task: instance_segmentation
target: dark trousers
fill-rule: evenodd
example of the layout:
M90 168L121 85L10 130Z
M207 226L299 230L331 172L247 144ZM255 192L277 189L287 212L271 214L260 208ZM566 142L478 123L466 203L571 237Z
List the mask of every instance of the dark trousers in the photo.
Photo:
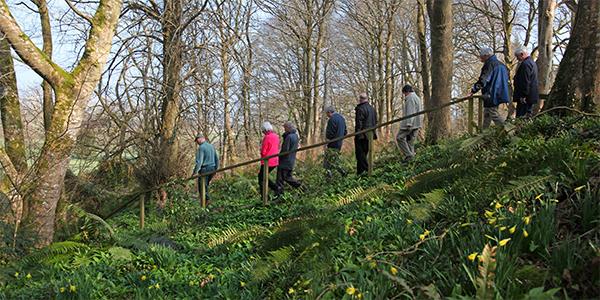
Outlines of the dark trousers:
M263 192L263 178L265 166L263 165L262 164L258 175L259 190L262 196ZM269 177L268 182L269 189L276 191L278 190L277 187L277 186ZM268 169L268 173L269 173L274 169L277 167L273 167L269 166Z
M326 148L324 155L324 160L323 165L329 177L333 177L333 171L339 172L342 176L346 176L347 172L342 165L340 149L334 148Z
M360 138L355 138L354 143L355 141L355 153L357 164L357 174L359 175L365 172L367 172L369 167L367 157L369 150L369 140L366 138L358 139Z
M532 115L532 112L533 104L523 103L519 102L517 103L516 112L516 117L528 117Z
M288 169L284 169L278 168L277 171L277 177L276 181L277 189L277 194L283 194L284 190L284 186L286 182L287 183L291 186L295 188L297 188L301 186L301 184L298 180L293 177L292 173L293 171Z
M214 176L214 174L210 174L212 175L205 176L205 190L206 200L210 200L209 191L209 184L212 179ZM209 167L202 167L199 172L199 174L210 172L215 170L215 166L211 166ZM202 177L198 177L198 192L201 193L201 191Z

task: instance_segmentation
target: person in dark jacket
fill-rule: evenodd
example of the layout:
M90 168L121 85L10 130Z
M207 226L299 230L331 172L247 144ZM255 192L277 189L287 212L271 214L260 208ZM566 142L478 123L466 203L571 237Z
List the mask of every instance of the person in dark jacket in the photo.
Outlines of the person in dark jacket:
M358 100L358 104L355 109L355 133L366 129L375 127L377 124L377 119L375 110L368 102L368 98L366 93L360 93ZM371 131L367 133L360 134L355 136L355 154L357 162L357 174L360 175L367 171L369 167L367 157L369 150L370 152L368 135L372 134L373 140L377 139L375 131Z
M520 63L514 77L514 86L513 101L517 103L516 113L516 117L524 117L531 116L533 107L539 100L538 77L538 70L536 64L524 48L518 48L515 52L515 56Z
M489 127L492 121L497 125L503 124L505 120L499 115L498 106L503 103L509 103L508 68L500 62L494 54L492 48L482 48L480 51L480 60L484 63L478 80L472 88L469 95L471 96L481 90L484 103L483 128Z
M279 164L277 168L277 177L276 181L277 189L276 193L279 195L283 194L284 190L284 184L287 183L295 188L301 187L301 183L293 177L292 173L296 162L296 150L298 149L299 141L297 131L293 123L289 122L284 123L284 127L283 142L280 151L282 153L292 151L292 153L281 155L279 158Z
M216 170L219 166L219 158L214 146L210 144L202 134L198 134L195 138L195 141L198 145L198 149L196 153L195 164L194 170L192 175L202 174ZM205 177L205 195L208 205L208 200L210 200L209 191L209 186L210 182L214 175L214 173ZM201 177L198 177L198 188L200 194L201 192Z
M323 165L329 178L333 178L333 171L337 171L343 176L347 176L347 171L342 167L341 162L340 154L343 143L342 139L337 141L333 141L327 144L324 156L324 163ZM326 140L332 140L347 135L347 129L345 119L340 114L336 112L334 106L328 106L325 110L328 120L326 130Z

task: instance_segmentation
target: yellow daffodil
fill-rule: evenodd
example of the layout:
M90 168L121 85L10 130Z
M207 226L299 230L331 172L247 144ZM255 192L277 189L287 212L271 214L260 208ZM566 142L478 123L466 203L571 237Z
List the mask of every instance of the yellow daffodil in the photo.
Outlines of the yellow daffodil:
M63 287L62 287L59 289L60 293L64 293L65 292L65 288Z
M393 275L397 275L398 271L395 267L392 266L390 269L390 273Z
M19 272L15 272L14 277L18 278L19 276Z
M504 246L512 239L510 238L506 238L508 239L504 239L500 241L499 242L499 246Z
M424 240L426 236L424 234L420 234L419 237L419 238L422 242Z
M240 285L241 287L245 287L246 285L247 284L243 281L240 281Z
M529 225L531 221L531 216L525 216L527 217L523 217L523 220L526 225Z
M362 299L363 297L362 293L358 293L356 297L358 298L356 299Z
M288 293L289 294L294 294L295 293L295 289L293 288L289 288Z
M145 281L147 279L146 275L142 275L140 278L141 281Z
M503 207L502 204L501 204L497 202L496 202L495 206L494 206L496 210L501 209Z
M160 287L159 283L157 283L153 286L157 289L160 289Z
M488 220L488 222L490 225L494 225L496 223L497 219L496 218L492 218Z
M541 200L541 199L543 195L543 193L540 194L535 197L535 200Z
M346 289L346 293L349 295L354 295L356 293L356 289L352 286L351 286Z
M73 293L76 293L77 289L76 290L76 286L72 285L69 286L69 291Z
M528 237L529 234L528 233L524 228L523 231L523 235L525 238Z
M26 276L27 279L31 279L32 277L32 276L29 272Z
M516 225L514 226L509 229L509 233L512 234L516 231Z
M429 230L425 230L424 235L427 236L431 233L430 232Z
M475 252L471 253L469 256L468 254L468 259L473 262L477 258L478 254L477 252Z
M485 215L486 218L490 218L493 217L494 213L494 212L486 210L484 215Z

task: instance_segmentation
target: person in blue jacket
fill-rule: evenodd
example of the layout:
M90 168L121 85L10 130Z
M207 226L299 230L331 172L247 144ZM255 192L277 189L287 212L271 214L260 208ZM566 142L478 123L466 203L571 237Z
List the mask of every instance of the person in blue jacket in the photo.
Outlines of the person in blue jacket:
M469 94L471 96L481 90L484 104L483 129L489 127L492 120L496 126L503 124L506 119L499 115L498 106L503 103L509 103L509 88L508 83L509 79L507 67L498 60L491 48L484 47L480 51L480 61L484 63L478 80L473 86Z
M289 121L284 123L284 133L282 137L283 142L281 146L280 153L291 152L291 153L280 155L279 160L279 164L277 168L277 177L276 181L277 189L276 194L279 195L283 194L285 182L286 183L295 188L299 188L302 184L297 179L293 177L293 172L296 162L296 151L299 146L299 139L296 128L292 122Z
M516 117L526 117L531 116L533 107L539 100L538 75L538 70L536 64L524 48L519 48L515 50L515 56L520 63L514 77L514 86L513 101L517 103L516 112Z
M324 163L323 165L329 178L333 177L333 171L337 171L343 176L347 176L347 171L342 167L341 163L340 152L343 144L343 140L336 141L333 141L327 144L324 156ZM329 119L326 128L326 140L332 140L347 135L347 129L345 120L343 116L336 112L334 106L329 106L324 110Z
M195 141L198 146L195 159L195 166L192 175L202 174L216 170L219 166L219 158L217 153L213 145L209 143L206 139L203 134L199 134L195 137ZM214 173L205 177L205 188L207 204L210 198L209 193L209 184L214 175ZM201 177L198 177L198 189L200 194L201 183Z

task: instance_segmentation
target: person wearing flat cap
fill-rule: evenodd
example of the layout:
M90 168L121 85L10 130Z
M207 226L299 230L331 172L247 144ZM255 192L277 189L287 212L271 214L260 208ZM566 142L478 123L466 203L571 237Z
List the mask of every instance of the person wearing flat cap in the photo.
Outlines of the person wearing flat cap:
M202 174L216 170L219 166L219 158L217 153L213 145L209 143L206 139L203 134L199 134L195 137L195 141L198 146L197 153L196 151L195 166L193 171L193 175ZM209 192L209 184L214 175L215 174L213 174L206 176L205 185L206 198L207 204L210 199ZM201 184L201 177L198 177L198 189L200 194Z

